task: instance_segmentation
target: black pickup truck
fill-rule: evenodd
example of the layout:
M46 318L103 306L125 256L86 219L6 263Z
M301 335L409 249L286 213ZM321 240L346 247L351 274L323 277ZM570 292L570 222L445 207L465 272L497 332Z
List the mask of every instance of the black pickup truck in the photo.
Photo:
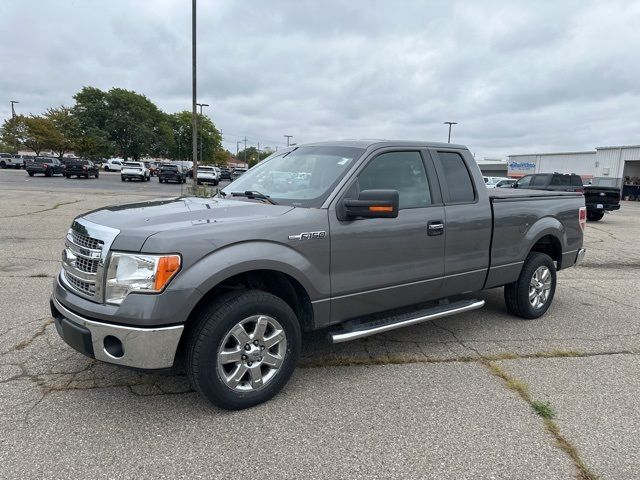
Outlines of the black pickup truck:
M186 183L186 175L180 166L172 164L164 164L160 166L158 172L158 179L159 183L167 183L171 181L179 183Z
M611 211L620 209L620 189L615 187L600 186L592 185L584 186L582 179L578 174L563 174L555 172L556 173L543 173L528 175L521 178L512 186L516 188L552 191L563 191L583 193L585 198L585 204L587 211L587 219L590 221L598 221L602 219L605 211Z
M99 178L99 169L92 161L88 160L74 160L67 163L65 169L65 175L67 179L71 178L73 176L88 178L93 175L95 178Z

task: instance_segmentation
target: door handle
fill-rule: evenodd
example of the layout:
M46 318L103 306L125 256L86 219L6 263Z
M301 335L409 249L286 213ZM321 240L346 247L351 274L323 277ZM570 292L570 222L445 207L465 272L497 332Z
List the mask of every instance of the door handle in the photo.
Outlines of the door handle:
M433 236L442 235L444 231L444 223L440 220L436 221L432 221L428 223L428 234L429 236Z

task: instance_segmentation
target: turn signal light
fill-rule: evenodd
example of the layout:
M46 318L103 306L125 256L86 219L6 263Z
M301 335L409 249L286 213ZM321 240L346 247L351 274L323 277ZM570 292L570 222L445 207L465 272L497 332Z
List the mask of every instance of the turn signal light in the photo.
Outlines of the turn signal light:
M587 215L586 207L580 207L579 210L579 220L580 226L584 231L586 223Z
M369 211L376 212L393 212L393 207L391 206L370 206L369 209Z
M168 284L171 279L180 269L180 257L176 256L164 256L159 259L155 279L154 288L158 291L163 289Z

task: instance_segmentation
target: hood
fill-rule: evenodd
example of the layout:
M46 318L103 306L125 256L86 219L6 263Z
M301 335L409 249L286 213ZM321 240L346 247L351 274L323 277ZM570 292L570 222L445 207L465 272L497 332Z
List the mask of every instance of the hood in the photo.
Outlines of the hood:
M280 216L295 208L287 205L275 205L259 202L213 198L182 197L169 199L160 199L101 208L80 216L91 222L120 230L115 247L126 250L139 250L146 239L153 234L168 230L190 228L196 228L200 225L233 222L244 222Z

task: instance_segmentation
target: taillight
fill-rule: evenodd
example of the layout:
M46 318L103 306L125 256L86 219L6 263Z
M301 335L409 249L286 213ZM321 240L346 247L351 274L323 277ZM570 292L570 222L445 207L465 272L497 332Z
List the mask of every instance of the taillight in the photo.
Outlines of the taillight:
M584 189L576 189L575 191L578 193L584 193Z
M50 166L50 165L45 163L44 165L43 163L43 167L45 168L49 168Z
M580 207L579 210L579 219L580 227L584 230L586 223L587 216L587 212L586 207Z

